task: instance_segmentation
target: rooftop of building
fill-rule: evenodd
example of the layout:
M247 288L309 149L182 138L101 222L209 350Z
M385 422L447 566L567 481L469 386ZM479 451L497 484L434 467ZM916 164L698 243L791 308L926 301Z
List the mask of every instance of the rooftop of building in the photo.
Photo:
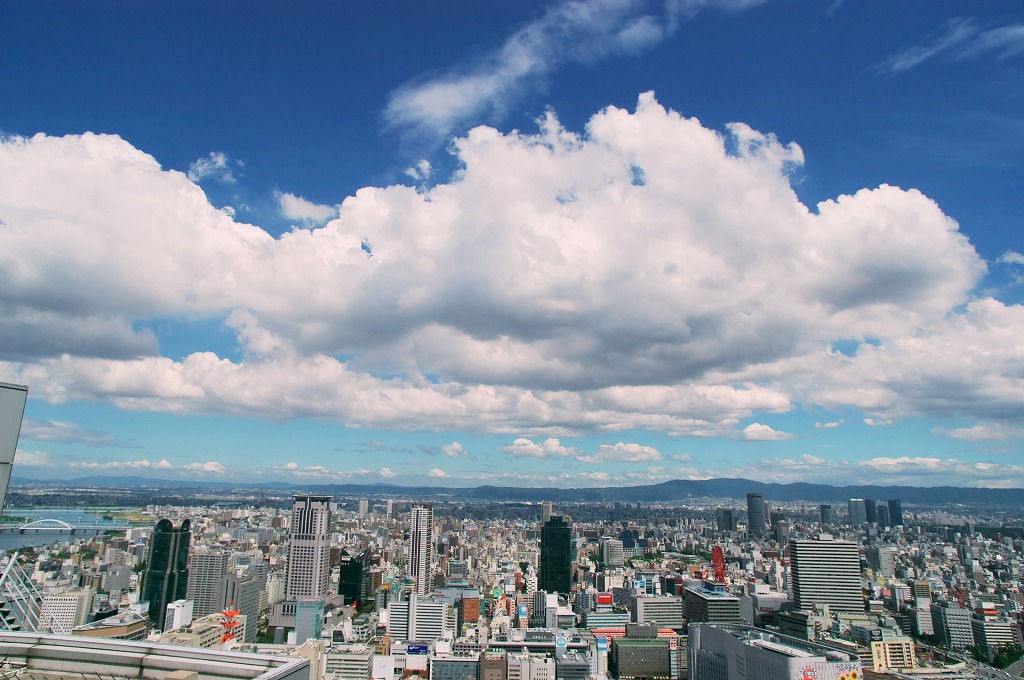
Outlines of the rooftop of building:
M847 661L854 662L860 660L857 655L834 646L803 640L752 626L736 624L690 624L701 626L710 626L728 633L746 645L759 647L785 656L803 658L822 657L829 661Z
M0 632L0 646L4 651L5 677L46 680L56 680L70 676L83 680L110 680L146 678L150 680L177 680L195 673L195 680L309 680L309 661L302 658L251 654L98 638L46 635L31 633Z
M666 638L654 637L656 638L622 637L614 638L614 644L620 646L647 646L656 647L665 646L667 642Z
M102 619L76 627L75 630L80 631L85 631L100 630L139 623L148 623L148 616L136 612L128 611L113 616Z

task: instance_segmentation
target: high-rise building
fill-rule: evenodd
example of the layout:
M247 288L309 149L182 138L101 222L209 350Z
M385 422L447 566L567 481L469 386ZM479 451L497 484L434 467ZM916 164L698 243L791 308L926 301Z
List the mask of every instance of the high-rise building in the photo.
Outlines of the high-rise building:
M49 592L43 596L41 620L44 624L44 628L47 632L64 633L71 630L75 627L86 623L92 606L94 591L89 587L60 590Z
M331 515L329 496L295 496L293 503L289 539L285 600L292 602L313 598L321 598L328 590L330 571L330 537Z
M864 602L861 578L859 549L857 543L832 540L831 536L824 534L818 539L793 539L788 543L791 558L793 599L797 609L812 609L816 605L828 605L832 611L864 612Z
M551 517L553 513L553 503L550 501L545 501L541 503L541 516L540 520L542 524L546 523Z
M904 520L902 510L902 504L900 499L891 499L887 501L890 525L895 527L904 525Z
M819 507L819 514L820 524L823 526L831 526L834 522L833 510L831 504L821 504Z
M975 645L975 639L973 633L971 610L964 607L956 601L948 601L943 600L932 603L930 611L934 634L942 645L951 649L967 649Z
M230 554L223 549L198 546L192 552L190 560L186 598L193 603L193 617L200 618L220 611L218 600L218 591L221 579L228 571Z
M421 595L425 595L431 592L433 588L431 577L434 554L434 533L433 510L432 503L417 504L412 507L410 519L410 531L408 560L410 577L414 580L414 593Z
M763 533L765 528L765 505L763 495L759 493L747 493L747 500L748 524L748 532L755 535L759 535Z
M632 620L639 624L657 625L663 628L683 628L685 620L683 598L678 596L670 595L662 595L660 596L641 596L632 598L630 604Z
M880 503L877 507L877 522L879 527L885 528L891 526L890 516L889 512L888 505L884 503Z
M738 522L737 511L727 508L716 508L716 524L719 531L737 531Z
M560 515L553 515L541 528L539 589L551 593L561 593L566 594L571 591L572 561L572 527Z
M600 558L602 565L612 568L624 566L624 560L623 543L620 539L606 538L600 543Z
M28 388L23 386L9 384L0 382L0 515L2 515L5 498L11 474L27 396Z
M369 502L365 499L358 500L358 514L360 518L365 518L368 513L369 506Z
M451 605L445 602L438 602L427 600L420 600L414 593L407 601L392 601L387 604L388 622L388 633L397 640L429 642L444 637L449 637L455 632L456 618L454 610Z
M218 591L217 611L224 611L230 609L240 612L248 624L243 632L242 641L247 642L255 642L260 611L260 597L262 590L261 582L259 576L255 571L246 570L240 573L233 571L226 573L220 580Z
M848 524L852 526L858 526L867 522L865 503L864 499L848 499Z
M148 602L150 622L155 628L163 625L168 604L177 600L185 599L188 585L188 559L191 536L190 521L185 518L177 528L169 519L160 519L155 525L150 541L146 569L143 575L140 600Z
M992 659L1001 647L1021 646L1023 641L1021 631L1015 619L1011 619L993 609L978 608L972 616L971 622L974 641L975 645L984 648Z
M897 563L897 558L898 552L896 548L891 546L869 546L865 553L868 565L875 569L877 573L889 578L894 577Z
M867 523L872 524L877 524L878 522L877 501L873 499L864 499L865 517Z
M370 597L369 581L371 550L367 548L353 555L343 550L339 567L338 594L345 598L345 603L364 602Z
M724 584L705 581L702 586L685 588L683 598L685 619L689 622L741 623L740 602L738 597L730 595Z

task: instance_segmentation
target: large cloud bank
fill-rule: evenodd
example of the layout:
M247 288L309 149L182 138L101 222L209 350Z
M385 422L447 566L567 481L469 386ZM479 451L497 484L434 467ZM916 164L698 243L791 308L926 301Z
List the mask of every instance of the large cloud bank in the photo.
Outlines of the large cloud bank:
M701 436L735 433L737 423L754 413L786 411L798 404L859 408L880 423L910 414L1020 419L1024 411L1022 308L971 295L986 267L955 222L922 193L884 185L835 198L810 209L795 196L790 179L803 162L802 149L738 123L719 133L665 108L646 93L632 112L611 107L594 116L582 135L565 130L551 114L533 135L478 127L453 143L462 170L447 183L420 190L404 186L366 187L342 202L337 217L318 229L293 231L277 239L211 206L199 186L114 135L10 138L0 144L0 371L50 400L103 399L124 408L247 414L284 419L312 415L359 427L460 428L524 434L641 428ZM236 332L245 357L237 362L205 351L177 360L161 355L153 319L223 319Z

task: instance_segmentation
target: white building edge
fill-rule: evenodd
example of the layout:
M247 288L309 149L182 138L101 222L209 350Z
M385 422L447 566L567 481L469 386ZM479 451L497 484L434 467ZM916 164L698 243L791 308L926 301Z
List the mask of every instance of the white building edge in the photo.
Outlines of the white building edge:
M9 678L24 676L37 680L49 678L56 680L72 676L80 680L118 680L125 677L140 680L311 680L309 659L182 647L90 637L62 636L0 631L0 673Z

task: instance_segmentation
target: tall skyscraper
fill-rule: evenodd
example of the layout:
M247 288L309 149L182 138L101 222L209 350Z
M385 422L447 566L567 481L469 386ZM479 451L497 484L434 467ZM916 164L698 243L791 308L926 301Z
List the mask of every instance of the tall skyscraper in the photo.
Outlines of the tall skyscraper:
M431 592L433 588L431 578L434 553L434 527L432 503L417 504L412 507L410 519L409 560L409 572L415 583L414 588L416 594L425 595Z
M541 519L540 517L541 524L546 523L551 517L553 513L553 503L549 501L545 501L541 503Z
M330 537L331 515L329 496L294 496L289 538L285 601L296 602L300 600L321 598L327 592L330 574Z
M193 602L193 615L197 618L209 615L222 610L218 601L218 590L221 579L228 571L229 561L229 553L223 549L211 548L202 545L192 551L189 567L188 585L185 597Z
M747 493L747 500L748 522L748 532L755 535L759 535L763 533L765 528L765 522L764 499L762 494L758 493Z
M3 507L13 464L27 397L28 388L23 386L0 383L0 516L3 512Z
M219 583L218 592L217 611L223 611L230 608L238 611L247 618L243 640L245 642L254 642L257 634L257 625L253 623L259 621L260 605L260 596L262 589L259 576L255 571L247 570L241 573L231 571L222 576Z
M831 504L823 504L819 505L820 521L821 526L830 526L834 523L833 510Z
M883 528L891 526L891 524L888 506L884 503L882 503L877 506L877 520L878 526Z
M867 523L872 524L878 524L877 501L873 499L864 499L865 517Z
M788 543L791 558L793 598L797 609L813 609L814 605L828 605L832 611L864 612L864 600L861 582L860 558L858 544L852 542L831 540L831 536L823 535L818 539L793 539Z
M863 499L848 499L848 524L852 526L858 526L867 523L865 503Z
M168 604L185 598L188 584L188 558L191 535L190 528L190 521L185 518L177 528L169 519L160 519L156 524L150 540L146 569L143 576L141 591L141 599L149 603L149 614L151 623L155 628L164 624Z
M887 501L890 525L895 527L904 525L901 500L897 499L891 499Z
M715 513L716 519L716 524L719 531L736 531L738 524L738 511L727 508L717 508Z
M566 522L562 516L553 515L541 528L539 589L550 593L561 593L566 594L571 591L572 563L572 548L571 525Z

